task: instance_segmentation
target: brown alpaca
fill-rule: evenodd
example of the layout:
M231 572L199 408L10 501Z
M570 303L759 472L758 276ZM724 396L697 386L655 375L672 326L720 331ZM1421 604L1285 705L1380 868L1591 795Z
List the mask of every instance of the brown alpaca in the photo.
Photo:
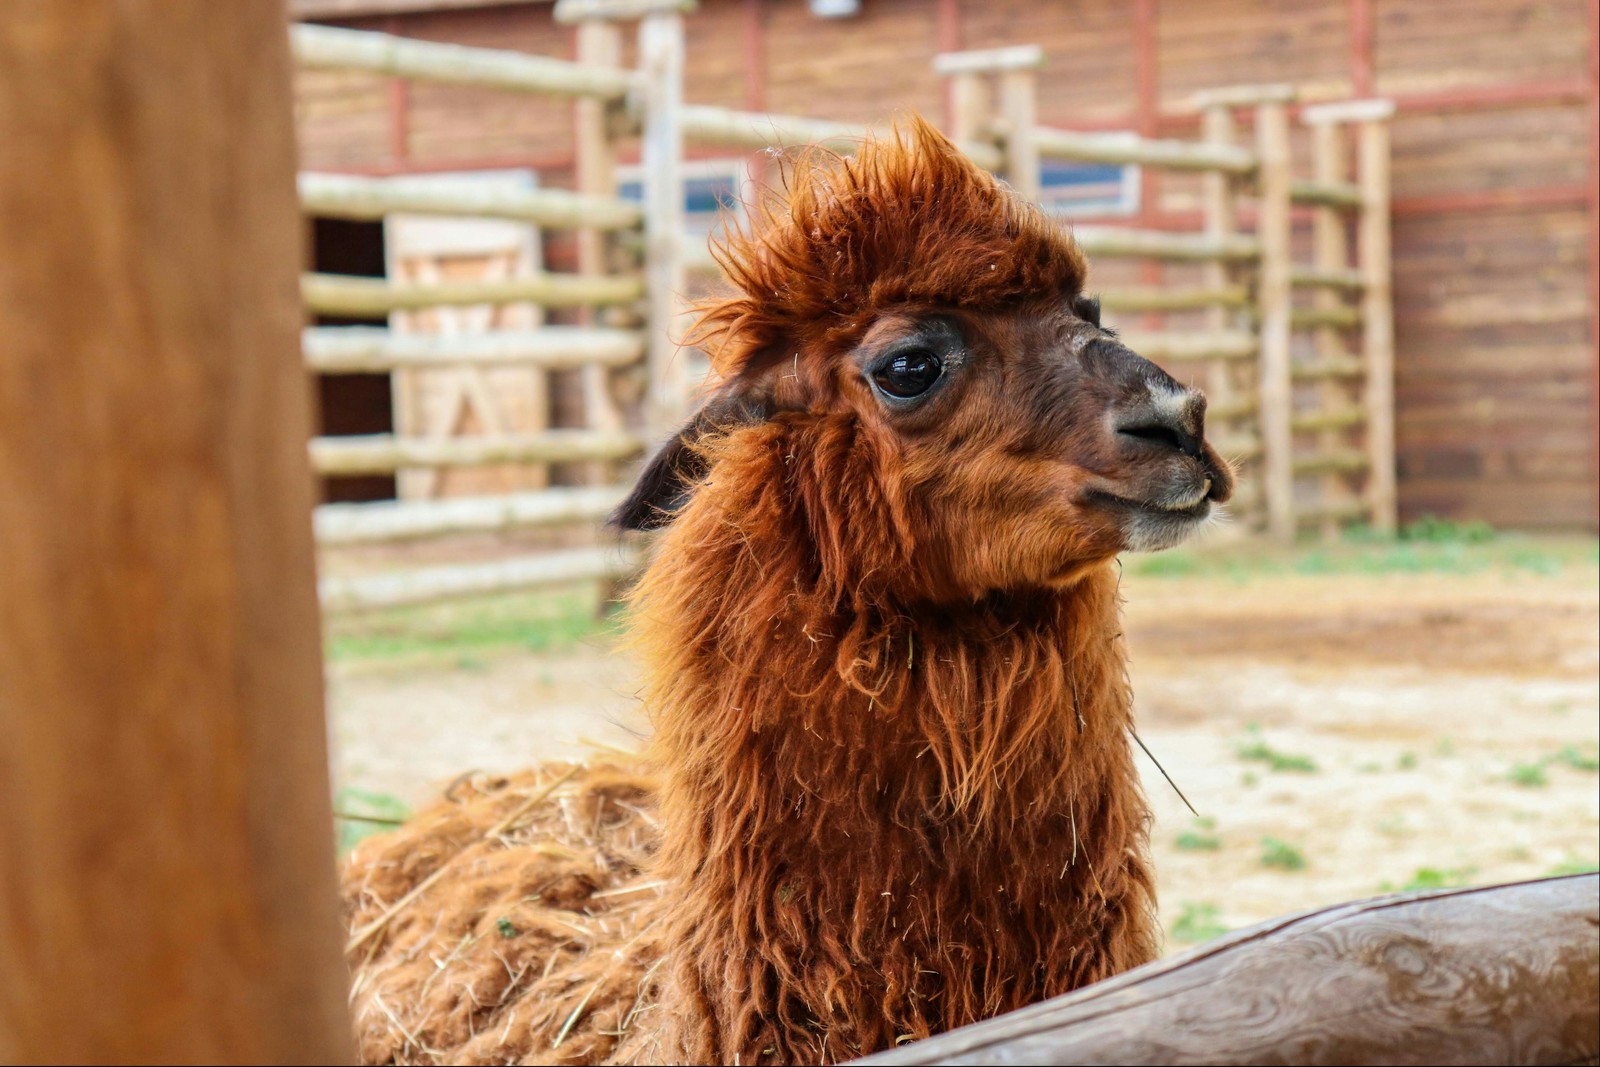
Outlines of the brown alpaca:
M653 460L617 520L626 527L665 528L633 597L633 627L648 671L645 698L654 720L660 842L653 859L599 865L590 884L659 880L661 897L578 954L531 947L505 970L544 968L538 980L512 981L470 1030L490 1034L508 1012L544 1022L445 1055L690 1063L803 1063L845 1060L1066 992L1151 959L1157 948L1144 802L1130 755L1131 720L1113 557L1124 548L1165 548L1192 532L1232 490L1228 468L1203 441L1203 399L1118 343L1083 294L1086 264L1067 233L973 165L929 126L916 121L850 159L809 158L721 254L739 296L703 308L699 333L721 382L698 416ZM407 996L386 959L449 947L418 932L429 913L426 896L366 969L389 1002ZM474 911L452 917L450 938L483 928L509 900L505 861L467 864ZM394 843L363 855L352 878L404 858ZM583 915L603 922L610 894L602 889ZM628 938L628 960L606 953Z

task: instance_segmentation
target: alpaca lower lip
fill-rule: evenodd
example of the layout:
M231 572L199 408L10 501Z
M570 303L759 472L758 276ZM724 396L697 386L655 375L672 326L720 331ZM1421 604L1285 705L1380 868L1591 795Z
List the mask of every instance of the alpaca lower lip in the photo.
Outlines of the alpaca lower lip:
M1161 499L1136 499L1106 492L1100 494L1102 499L1117 506L1164 517L1203 519L1209 515L1211 506L1210 493L1212 481L1208 476L1198 491L1186 499L1176 501Z
M1175 502L1161 501L1152 502L1151 506L1166 512L1185 512L1190 511L1207 502L1213 483L1212 479L1208 475L1196 492L1187 499Z

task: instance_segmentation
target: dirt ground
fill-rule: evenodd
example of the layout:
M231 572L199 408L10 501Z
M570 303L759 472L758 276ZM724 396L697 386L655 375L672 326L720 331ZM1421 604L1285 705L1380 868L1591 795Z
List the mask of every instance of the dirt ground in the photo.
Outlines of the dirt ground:
M1156 819L1153 840L1170 949L1275 915L1390 890L1502 881L1592 867L1600 860L1600 801L1595 764L1600 727L1600 580L1591 542L1559 553L1501 553L1457 573L1334 565L1303 555L1276 565L1129 566L1123 582L1141 736L1202 815L1195 819L1149 761L1139 758ZM517 769L539 759L589 751L594 743L636 748L647 725L634 694L632 665L611 635L590 635L548 651L503 650L453 659L335 659L330 684L337 776L346 796L383 793L414 804L469 769Z

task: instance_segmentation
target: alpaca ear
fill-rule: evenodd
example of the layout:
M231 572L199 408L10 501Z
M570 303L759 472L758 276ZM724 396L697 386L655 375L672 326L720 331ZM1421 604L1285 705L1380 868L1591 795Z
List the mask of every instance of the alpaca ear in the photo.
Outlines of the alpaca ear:
M609 524L627 530L656 530L669 525L678 511L687 501L694 486L708 472L708 462L698 445L705 436L764 421L772 414L771 400L763 391L713 395L646 463L630 495L609 517Z

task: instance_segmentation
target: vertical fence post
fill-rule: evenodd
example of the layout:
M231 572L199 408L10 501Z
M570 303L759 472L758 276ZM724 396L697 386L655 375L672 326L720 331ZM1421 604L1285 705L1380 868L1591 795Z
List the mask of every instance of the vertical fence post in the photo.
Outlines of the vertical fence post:
M312 542L307 378L299 354L301 228L296 200L287 30L282 4L170 0L84 5L72 0L38 0L0 17L0 142L29 150L0 152L0 317L8 332L0 379L0 945L0 1062L349 1062L353 1059L336 890Z
M1242 383L1238 380L1242 371L1239 360L1218 360L1212 362L1207 376L1213 411L1230 413L1217 421L1229 427L1245 424L1254 426L1258 406L1249 404L1256 391L1255 382ZM1214 170L1205 172L1201 177L1203 232L1208 239L1225 240L1236 235L1238 226L1237 198L1239 193L1239 181L1228 172ZM1207 102L1201 107L1202 137L1206 144L1231 148L1237 138L1237 127L1231 106L1218 102ZM1203 265L1203 279L1206 287L1221 290L1237 282L1237 270L1224 260L1212 260ZM1246 522L1254 522L1261 503L1259 471L1240 471L1242 483L1254 483L1255 500L1242 499L1240 510ZM1205 311L1205 327L1210 330L1224 330L1237 325L1237 312L1227 307L1215 306Z
M613 136L614 104L604 100L585 96L575 102L575 183L579 192L613 198L617 192L616 158ZM593 363L581 369L581 379L585 425L592 430L619 431L624 428L624 418L613 394L610 369ZM576 28L576 51L578 62L615 68L621 64L621 30L614 22L591 18L580 21ZM605 231L588 228L577 231L577 263L580 274L602 274L611 271L611 239ZM594 484L608 484L616 479L615 463L595 461L587 465L587 480ZM592 308L584 313L588 322L598 322L598 314Z
M1313 263L1317 269L1335 272L1349 269L1349 254L1345 217L1339 206L1318 205L1313 214ZM1314 176L1319 183L1336 183L1346 179L1347 147L1343 125L1334 123L1313 123L1311 127ZM1320 325L1313 332L1318 359L1336 359L1348 355L1343 329L1335 325ZM1328 376L1318 384L1319 404L1327 412L1342 408L1350 401L1350 389L1346 381ZM1351 475L1335 471L1322 476L1321 490L1326 506L1349 497ZM1338 450L1348 431L1330 426L1319 433L1320 451L1330 454ZM1343 306L1343 300L1337 292L1320 288L1314 295L1315 308L1332 311ZM1341 520L1330 507L1325 509L1320 531L1325 538L1337 536Z
M684 137L681 122L684 57L684 31L678 3L669 3L644 15L639 27L638 60L643 80L639 105L642 111L641 157L646 218L645 249L649 341L647 359L649 382L646 403L647 429L658 438L664 437L681 423L689 400L686 368L677 346L686 276L684 257L685 226Z
M1392 533L1397 527L1397 507L1394 390L1394 322L1392 296L1389 121L1394 109L1391 101L1375 100L1357 128L1358 179L1362 200L1357 246L1359 270L1364 284L1361 304L1365 367L1366 437L1369 461L1368 495L1374 529Z
M1037 200L1041 190L1040 159L1035 132L1037 121L1037 70L1044 64L1044 51L1038 46L1024 45L977 51L942 53L933 60L936 74L951 79L951 138L959 144L999 144L1000 152L999 169L1012 189L1031 200ZM998 96L990 84L998 81Z
M1267 98L1255 107L1259 196L1258 237L1261 255L1257 294L1260 320L1260 419L1264 449L1263 466L1268 533L1276 540L1291 541L1295 535L1292 416L1293 396L1291 373L1291 228L1290 205L1291 166L1289 130L1286 101Z
M1015 191L1030 201L1037 201L1041 191L1040 158L1035 137L1036 117L1036 71L1043 58L1041 53L1032 63L1001 70L999 77L999 106L1006 131L1004 164L1007 181Z
M992 107L990 88L985 77L977 72L967 70L951 75L951 119L950 136L957 144L964 144L989 139L987 128Z

